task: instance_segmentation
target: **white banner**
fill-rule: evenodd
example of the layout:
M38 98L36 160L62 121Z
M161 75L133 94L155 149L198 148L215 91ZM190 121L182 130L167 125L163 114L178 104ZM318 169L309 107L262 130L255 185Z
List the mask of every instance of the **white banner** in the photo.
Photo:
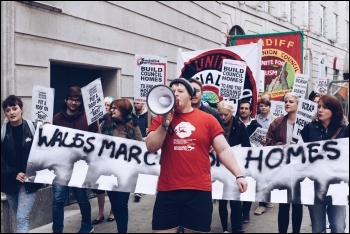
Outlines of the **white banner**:
M152 89L153 86L158 85L166 85L166 73L167 59L164 57L153 55L145 55L135 54L134 81L134 101L137 102L145 103L148 92Z
M298 104L297 114L296 119L294 126L292 137L293 138L297 140L299 140L300 135L300 131L304 128L305 125L312 121L313 118L317 111L317 108L318 104L312 101L300 98Z
M332 196L333 204L347 204L349 176L349 138L281 146L257 147L233 147L234 154L243 173L249 182L248 191L242 194L238 190L234 177L218 160L214 154L210 154L212 181L218 181L225 186L213 186L213 188L222 188L221 192L213 191L217 196L222 194L222 199L231 200L244 200L270 202L276 202L280 200L286 200L290 203L301 203L305 204L322 203L327 203L328 196ZM29 182L51 183L79 187L130 192L134 192L137 186L140 192L144 191L137 185L140 178L143 184L148 181L148 187L156 188L157 179L153 176L158 176L160 171L159 155L148 152L144 142L109 136L46 124L43 127L40 123L36 131L28 161L26 173ZM287 191L288 198L277 196L276 190ZM310 181L319 186L310 186ZM314 200L310 199L310 194L314 195ZM151 194L147 189L145 193ZM337 191L336 194L330 191ZM153 195L157 192L153 190Z
M46 87L35 85L33 86L32 95L32 105L31 116L31 120L35 122L42 122L46 120L52 123L53 119L54 94L54 90L55 89Z
M100 77L82 88L81 89L83 98L84 106L87 118L88 124L89 125L93 123L106 114L103 91L101 82Z
M241 61L227 59L223 59L222 72L222 77L220 83L219 95L223 97L228 97L228 98L240 100L242 97L245 78L246 68L247 66L245 62Z

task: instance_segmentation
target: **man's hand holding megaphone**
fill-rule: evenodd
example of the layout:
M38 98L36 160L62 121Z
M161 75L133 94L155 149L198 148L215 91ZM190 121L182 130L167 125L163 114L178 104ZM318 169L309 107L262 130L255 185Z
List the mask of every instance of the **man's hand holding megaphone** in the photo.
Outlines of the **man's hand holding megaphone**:
M174 108L172 111L166 114L162 115L162 126L167 133L168 129L168 128L172 120L174 112Z

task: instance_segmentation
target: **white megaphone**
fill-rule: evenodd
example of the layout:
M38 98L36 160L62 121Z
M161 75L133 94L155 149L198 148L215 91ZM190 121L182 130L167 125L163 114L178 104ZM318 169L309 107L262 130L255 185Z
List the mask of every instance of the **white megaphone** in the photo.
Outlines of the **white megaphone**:
M173 92L168 86L162 85L155 85L149 92L146 98L146 102L148 107L151 112L157 115L161 115L169 113L174 107L175 103L175 96Z

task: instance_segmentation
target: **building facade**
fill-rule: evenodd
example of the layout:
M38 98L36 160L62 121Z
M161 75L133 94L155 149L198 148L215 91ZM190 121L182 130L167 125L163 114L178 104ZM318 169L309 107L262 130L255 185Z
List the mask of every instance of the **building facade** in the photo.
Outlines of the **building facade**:
M281 2L263 1L161 1L142 2L114 1L76 2L71 1L1 1L1 100L11 94L16 94L22 98L26 107L24 116L30 116L31 97L33 84L55 88L55 113L64 100L65 90L72 85L84 86L100 76L105 94L117 98L133 98L134 54L152 54L166 57L168 62L167 71L168 82L175 77L177 50L187 51L208 49L229 46L229 36L240 34L260 34L304 30L305 65L304 72L315 78L318 74L318 56L326 55L326 72L329 79L342 79L342 74L344 59L349 47L349 1L285 1Z

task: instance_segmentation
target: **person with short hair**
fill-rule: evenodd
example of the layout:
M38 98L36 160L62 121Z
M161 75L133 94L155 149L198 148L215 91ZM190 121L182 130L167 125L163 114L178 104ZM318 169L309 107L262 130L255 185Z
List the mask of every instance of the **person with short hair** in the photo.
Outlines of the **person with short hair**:
M288 92L284 97L286 115L278 117L271 123L266 136L266 146L285 145L291 144L295 144L292 137L293 133L294 125L296 119L300 95L294 92ZM300 231L303 215L303 205L301 204L279 203L278 220L278 229L279 233L287 233L289 222L290 210L290 206L292 206L292 233L300 233Z
M307 124L300 132L302 141L305 142L310 142L349 137L349 126L346 122L346 117L344 118L343 109L338 99L331 95L322 95L319 100L316 117L313 121ZM313 233L326 233L327 215L331 234L332 233L345 233L346 227L346 205L336 205L316 204L314 205L308 205L309 212L311 220ZM315 198L316 202L321 198L326 196L327 188L318 190L323 192L316 194ZM320 183L315 180L315 187L320 187ZM338 183L341 181L333 181L333 183Z
M26 182L26 169L31 147L33 142L34 135L31 130L29 124L36 128L36 124L32 122L28 123L27 121L23 119L23 102L18 96L10 95L2 102L2 108L6 117L8 122L3 125L4 131L1 132L1 192L5 193L10 207L14 216L15 227L16 233L28 233L29 229L29 216L32 210L36 198L37 192L43 185L38 183L32 183Z
M236 176L236 182L240 192L245 192L247 188L247 183L238 165L232 150L225 139L223 130L219 123L213 116L191 106L191 100L195 95L196 90L193 87L190 82L183 78L176 78L170 82L170 86L176 98L174 110L167 114L155 116L150 127L149 133L146 139L146 145L149 152L156 152L161 148L160 169L160 174L158 184L158 191L153 211L152 228L153 232L160 233L164 232L173 233L178 232L179 227L183 227L184 232L209 232L211 226L213 206L212 199L212 193L211 168L210 159L208 155L212 145L221 162L232 174Z
M194 88L196 89L196 93L195 94L192 98L191 100L191 104L193 108L196 108L212 115L217 119L220 124L221 125L222 125L222 121L217 111L216 111L212 108L206 106L202 104L203 90L203 86L201 82L198 79L194 78L190 78L189 81Z
M98 128L97 123L95 123L88 125L86 114L84 108L81 88L77 86L72 86L67 91L64 102L59 113L55 114L53 118L53 125L54 125L91 132L98 132ZM57 183L52 185L53 193L53 205L52 203L53 220L52 229L54 233L62 233L64 226L64 204L66 200L68 186ZM91 233L95 230L91 222L91 206L85 188L71 187L79 206L82 217L81 225L79 233ZM66 176L69 176L68 172Z

